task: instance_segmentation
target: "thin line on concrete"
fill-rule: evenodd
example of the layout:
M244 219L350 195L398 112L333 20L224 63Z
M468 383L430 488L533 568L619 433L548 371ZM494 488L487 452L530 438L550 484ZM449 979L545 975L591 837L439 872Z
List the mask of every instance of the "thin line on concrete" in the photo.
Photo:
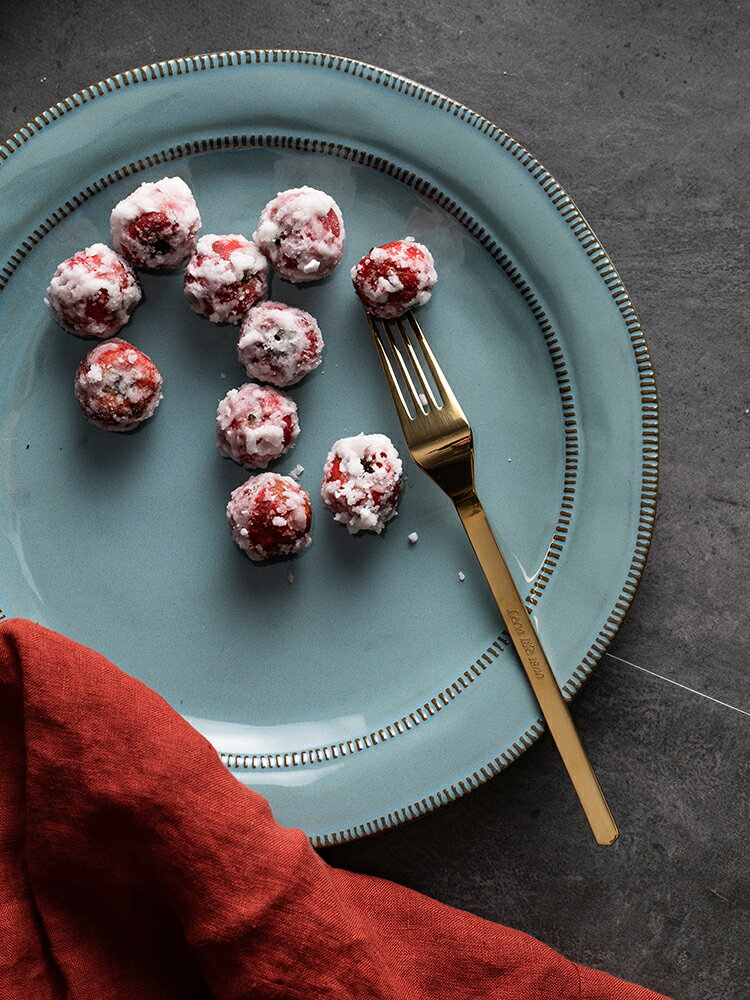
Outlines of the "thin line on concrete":
M750 717L750 712L722 701L707 694L691 688L672 679L659 674L646 668L617 656L611 653L606 653L606 655L618 661L626 664L650 675L704 698L717 704L749 717Z

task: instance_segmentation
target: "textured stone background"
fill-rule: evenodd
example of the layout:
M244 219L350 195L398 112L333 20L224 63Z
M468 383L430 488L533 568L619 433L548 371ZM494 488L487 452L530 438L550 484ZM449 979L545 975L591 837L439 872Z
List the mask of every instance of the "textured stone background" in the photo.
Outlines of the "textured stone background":
M630 615L604 659L573 708L622 828L621 842L607 851L591 844L554 751L546 737L498 779L437 813L366 841L325 851L329 863L391 878L446 902L530 932L571 957L685 1000L741 1000L750 991L750 865L747 857L750 709L747 479L750 390L746 307L748 118L747 95L748 7L721 0L695 7L675 0L605 4L591 0L476 0L358 4L329 0L159 5L141 0L105 5L86 0L32 4L5 0L0 27L0 132L3 137L64 96L108 75L145 62L221 49L276 47L313 49L363 59L438 89L500 124L550 169L581 207L623 276L638 309L657 371L661 411L661 486L656 532L644 579Z

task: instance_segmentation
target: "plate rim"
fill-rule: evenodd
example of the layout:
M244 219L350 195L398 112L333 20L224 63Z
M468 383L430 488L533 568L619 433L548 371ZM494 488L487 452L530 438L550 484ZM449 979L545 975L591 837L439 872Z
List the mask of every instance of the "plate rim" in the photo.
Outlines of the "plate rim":
M349 57L302 49L240 49L162 60L123 71L85 87L50 106L0 144L0 162L10 158L44 129L52 126L68 112L123 87L206 70L269 63L297 63L348 73L450 112L466 124L493 139L522 164L542 188L580 244L620 312L628 334L639 385L641 404L640 507L635 547L619 595L590 648L562 688L565 699L571 701L601 659L627 615L642 577L653 536L659 475L659 407L654 368L637 313L619 273L577 205L548 169L499 125L440 92L392 71ZM318 834L311 838L317 846L328 846L375 833L429 812L479 786L504 769L542 735L545 729L536 722L509 748L459 782L378 818L342 831ZM17 267L48 231L42 223L0 268L0 292ZM248 772L248 755L219 752L220 759L236 777ZM355 751L379 742L374 732L369 743L366 737L353 741ZM286 767L283 753L260 756L278 757L275 767ZM273 761L264 761L260 767L274 766Z

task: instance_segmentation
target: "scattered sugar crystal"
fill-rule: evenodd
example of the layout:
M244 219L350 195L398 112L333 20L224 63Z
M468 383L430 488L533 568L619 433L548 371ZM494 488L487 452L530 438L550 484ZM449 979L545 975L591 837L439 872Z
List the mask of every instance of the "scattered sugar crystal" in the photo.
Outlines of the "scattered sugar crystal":
M412 532L408 535L408 539L411 544L415 544L418 540L418 536L419 537L417 532Z
M465 574L461 571L459 571L458 576L459 580L463 582L465 579Z

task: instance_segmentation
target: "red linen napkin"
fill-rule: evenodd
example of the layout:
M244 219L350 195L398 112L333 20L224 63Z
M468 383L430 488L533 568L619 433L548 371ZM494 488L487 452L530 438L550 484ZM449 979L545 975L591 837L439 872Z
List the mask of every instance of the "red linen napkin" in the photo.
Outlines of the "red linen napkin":
M238 782L222 765L212 747L155 693L94 652L28 621L12 620L0 625L0 997L4 1000L162 1000L198 998L409 1000L570 1000L658 1000L657 994L572 963L531 937L446 906L387 881L333 869L319 858L302 832L277 826L264 799Z

